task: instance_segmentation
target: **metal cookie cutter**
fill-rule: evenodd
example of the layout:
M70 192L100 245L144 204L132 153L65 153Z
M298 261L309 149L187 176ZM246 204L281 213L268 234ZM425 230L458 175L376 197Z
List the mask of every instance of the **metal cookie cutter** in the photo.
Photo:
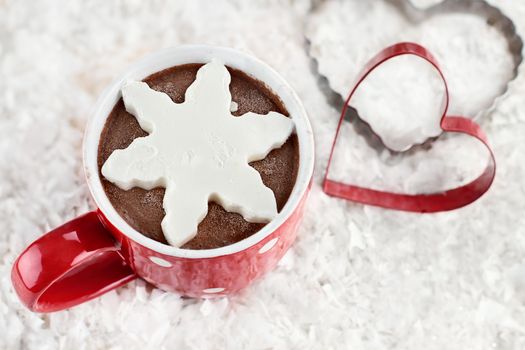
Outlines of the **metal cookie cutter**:
M490 188L496 173L496 164L495 157L484 133L476 122L469 118L461 116L453 116L447 115L449 96L446 80L436 60L428 50L416 43L399 43L384 49L371 59L359 76L355 85L346 99L342 109L330 154L323 183L323 190L329 195L353 201L385 208L415 212L426 213L445 211L456 209L472 203L484 194ZM387 61L402 55L415 55L425 60L436 69L444 84L445 96L445 107L439 124L444 133L462 133L478 139L489 151L490 159L485 169L477 178L462 186L444 191L428 194L417 194L413 195L376 190L351 184L334 181L329 178L329 172L339 131L347 113L348 106L354 94L372 71Z

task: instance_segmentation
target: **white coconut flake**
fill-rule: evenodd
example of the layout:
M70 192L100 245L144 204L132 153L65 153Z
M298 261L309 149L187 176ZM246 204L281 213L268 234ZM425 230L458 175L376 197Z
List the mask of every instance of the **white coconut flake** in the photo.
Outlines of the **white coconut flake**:
M481 120L498 157L498 174L493 188L481 200L461 210L433 215L408 214L355 204L325 196L320 186L338 116L319 89L304 47L304 24L310 1L216 1L211 6L209 1L42 1L0 1L0 289L0 349L367 349L423 349L427 350L504 349L525 349L525 289L523 259L525 255L525 181L525 71L522 67L507 96L498 103L493 113ZM107 295L78 307L48 315L31 313L20 304L9 279L12 263L23 248L47 230L93 208L82 172L81 143L83 130L93 104L105 86L118 76L124 67L153 50L191 42L231 46L254 54L271 65L289 81L303 102L311 120L316 142L316 167L311 191L296 241L281 265L240 293L227 298L206 301L183 298L154 288L140 279ZM468 152L469 146L459 141L448 146L439 142L407 163L386 152L378 154L357 135L350 134L340 156L354 167L344 176L355 176L365 184L417 191L435 189L439 183L453 185L464 180L475 159L439 166L448 157ZM320 22L318 28L326 32L325 46L339 33L345 33L347 41L360 40L351 50L334 53L351 68L354 55L366 60L370 54L368 44L385 35L385 26L397 20L395 16L387 16L376 23L373 11L347 9L338 15L349 18L340 30L330 22ZM519 33L525 37L525 1L492 1L515 21ZM474 87L471 79L458 79L459 88L493 93L491 79ZM459 37L475 48L480 36L491 41L490 34L469 35ZM361 230L366 249L349 249L356 241L355 230ZM473 53L467 64L476 65L479 58ZM330 285L332 298L328 299L324 285ZM428 44L442 39L429 37Z

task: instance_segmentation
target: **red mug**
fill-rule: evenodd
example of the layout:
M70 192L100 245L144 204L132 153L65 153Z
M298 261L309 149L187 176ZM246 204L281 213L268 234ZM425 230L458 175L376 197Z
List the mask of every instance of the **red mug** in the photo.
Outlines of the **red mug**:
M312 130L303 106L296 94L280 75L263 62L249 55L232 49L197 45L190 45L163 50L149 55L127 69L123 75L107 88L97 102L91 119L85 132L83 156L86 179L97 209L73 220L47 233L28 246L15 261L11 276L14 287L22 302L31 310L37 312L49 312L61 310L89 300L139 277L161 289L192 297L217 297L237 292L274 267L294 241L310 188L314 162L314 144ZM106 119L120 97L120 88L127 79L141 80L154 73L173 66L190 63L206 63L215 57L220 59L227 65L242 71L263 82L280 97L294 121L299 143L299 169L296 182L288 201L277 217L252 236L234 244L219 248L204 250L192 250L177 248L157 242L137 232L119 216L107 198L103 189L97 164L98 142Z

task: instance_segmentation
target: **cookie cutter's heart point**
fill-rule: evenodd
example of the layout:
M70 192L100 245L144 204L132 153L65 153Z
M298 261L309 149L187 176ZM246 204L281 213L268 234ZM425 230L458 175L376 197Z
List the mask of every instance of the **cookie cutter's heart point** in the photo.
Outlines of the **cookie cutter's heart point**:
M452 210L468 205L482 196L491 186L496 173L496 163L495 158L486 136L478 124L471 119L461 116L451 116L447 115L449 96L446 80L434 56L424 47L415 43L399 43L384 49L372 58L358 77L357 82L352 89L346 100L339 119L327 166L323 183L323 191L329 195L365 204L391 209L423 213L428 213ZM347 109L353 97L363 82L375 69L391 59L402 55L415 55L427 61L437 72L442 79L445 91L445 99L443 111L440 122L442 132L460 133L468 135L478 140L485 146L489 153L489 160L484 170L478 177L466 184L448 190L427 194L406 194L377 190L332 180L328 176L333 157L336 144Z

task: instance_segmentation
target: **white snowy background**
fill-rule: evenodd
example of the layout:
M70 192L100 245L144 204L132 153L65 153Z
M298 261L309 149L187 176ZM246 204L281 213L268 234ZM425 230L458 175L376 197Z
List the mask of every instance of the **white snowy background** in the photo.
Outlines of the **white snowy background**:
M430 215L420 215L390 211L349 203L323 195L320 185L338 115L320 91L304 46L310 1L252 1L230 0L206 1L54 1L0 0L0 349L406 349L525 349L525 338L525 82L525 69L523 65L508 91L480 121L490 139L498 160L498 177L489 193L473 205L453 212ZM82 174L81 147L83 129L92 105L104 87L127 65L150 51L184 43L207 43L234 47L255 54L278 70L298 92L310 116L316 139L316 171L312 193L298 240L276 269L240 294L215 301L184 299L152 288L139 280L93 301L63 312L44 315L31 313L20 304L12 288L9 277L12 263L24 247L44 232L93 208ZM336 32L337 22L318 22L317 26L332 26L334 37L377 38L384 32L384 23L370 23L366 29L348 24L345 34ZM525 1L490 0L514 20L520 34L525 37ZM439 187L448 181L439 170L441 160L436 160L438 169L425 174ZM447 171L454 180L462 179L465 169L448 166ZM352 169L366 175L371 164L356 162ZM360 159L360 148L345 148L348 158ZM360 52L365 46L356 45L353 50ZM492 82L486 81L486 89L493 89ZM367 13L351 14L364 19ZM429 152L429 160L440 157ZM421 188L429 190L428 181ZM471 81L462 81L467 88Z

